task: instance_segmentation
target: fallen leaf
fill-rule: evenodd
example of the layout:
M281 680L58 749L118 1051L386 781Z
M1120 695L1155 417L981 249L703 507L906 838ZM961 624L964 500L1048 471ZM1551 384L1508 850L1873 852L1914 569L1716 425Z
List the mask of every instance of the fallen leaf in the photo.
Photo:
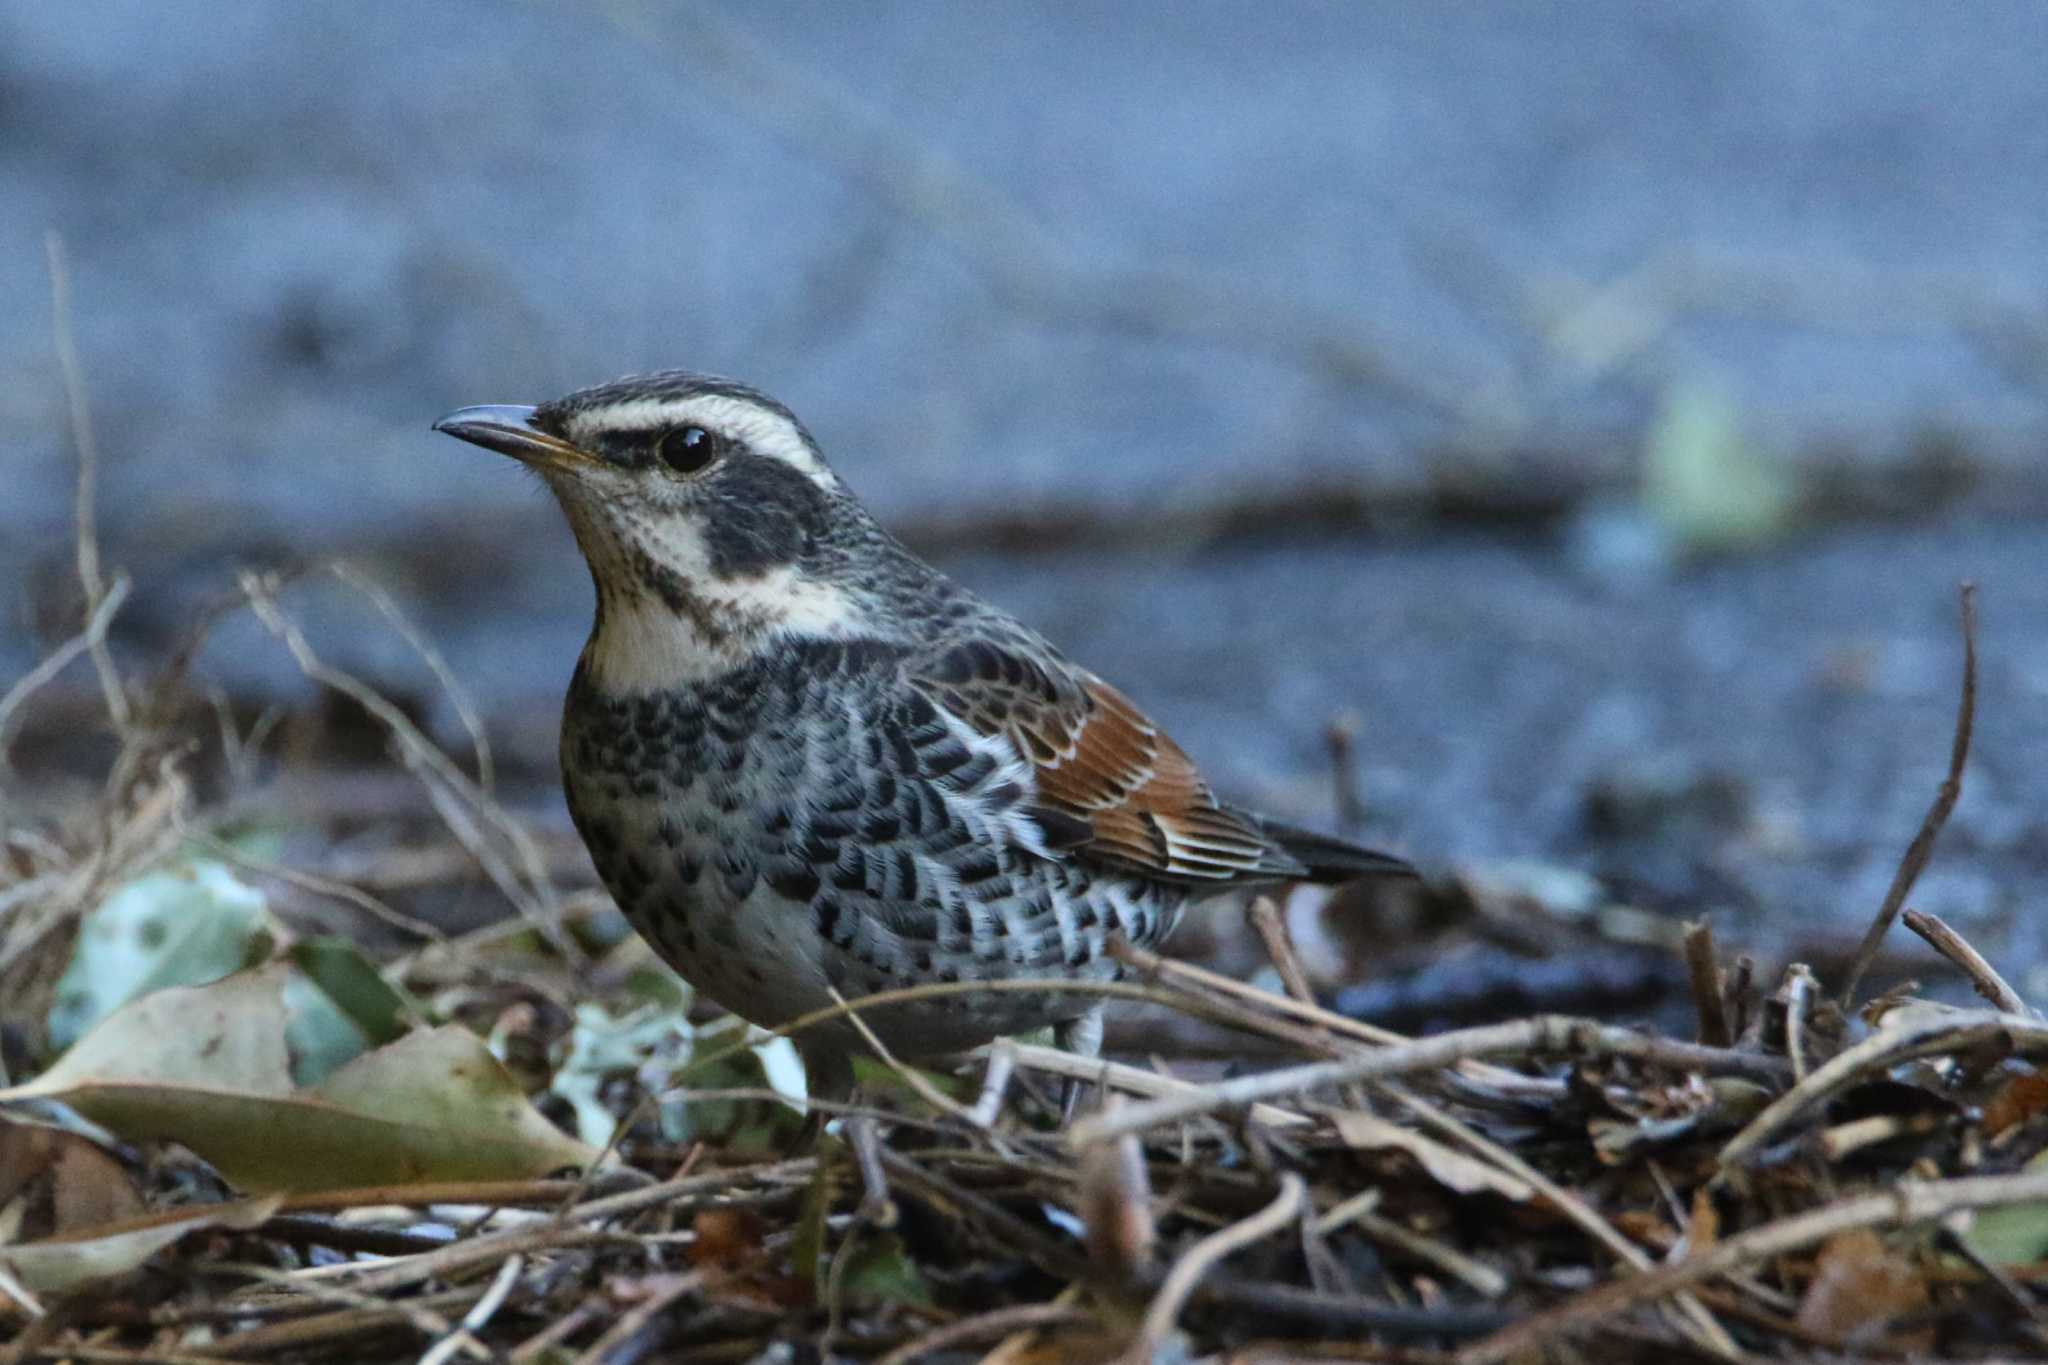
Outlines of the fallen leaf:
M1696 377L1669 385L1647 435L1642 461L1642 501L1645 508L1683 549L1710 552L1753 545L1782 533L1795 512L1795 486L1782 460L1748 442L1742 430L1741 413L1733 401L1712 382Z
M840 1289L847 1303L864 1305L903 1304L929 1305L932 1301L929 1287L896 1233L863 1233L851 1254L840 1281Z
M376 1184L391 1180L481 1180L531 1177L568 1167L586 1167L598 1160L600 1150L564 1134L529 1104L521 1088L475 1035L455 1024L415 1032L356 1060L304 1095L307 1138L328 1146L339 1168L353 1168L355 1173L323 1180L315 1188ZM300 1189L302 1184L280 1183L249 1188ZM370 1141L371 1149L357 1151L356 1142Z
M80 1134L44 1125L12 1121L0 1115L0 1244L34 1240L134 1217L143 1213L144 1203L119 1160Z
M1796 1322L1806 1331L1843 1347L1884 1336L1892 1322L1924 1311L1930 1302L1926 1280L1910 1260L1889 1249L1874 1231L1857 1228L1830 1239L1820 1250L1815 1273L1800 1303ZM1930 1328L1899 1343L1917 1350L1934 1345Z
M1669 1251L1679 1236L1661 1214L1646 1210L1623 1210L1614 1214L1611 1220L1615 1228L1631 1241L1662 1254Z
M323 937L299 941L288 952L293 964L316 986L377 1046L389 1044L405 1034L412 1021L421 1018L420 1008L390 984L357 946L343 939Z
M355 1059L317 1086L295 1091L288 1068L282 993L289 965L275 964L200 987L162 990L121 1008L35 1080L0 1092L0 1099L55 1099L128 1139L173 1139L196 1151L239 1188L257 1192L310 1190L413 1181L524 1178L595 1161L598 1150L561 1133L527 1103L521 1089L475 1036L456 1026L420 1031Z
M1333 1117L1339 1137L1351 1148L1374 1150L1395 1149L1412 1155L1436 1181L1454 1192L1466 1194L1487 1190L1519 1203L1532 1199L1535 1190L1520 1178L1464 1154L1423 1135L1359 1110L1337 1112Z
M693 1219L694 1240L686 1247L689 1263L698 1268L735 1268L759 1254L770 1229L758 1211L743 1207L706 1209L698 1212Z
M296 969L285 982L286 1038L293 1078L300 1086L317 1084L368 1049L397 1041L423 1011L383 980L377 969L355 945L339 939L325 938L298 942L285 954Z
M685 1247L692 1269L707 1275L707 1291L722 1301L761 1303L778 1309L808 1307L813 1300L813 1284L794 1275L778 1274L763 1253L772 1229L766 1218L751 1208L737 1207L699 1211L692 1220L694 1239Z
M1718 1242L1720 1231L1720 1213L1707 1186L1702 1184L1695 1190L1687 1235L1690 1253L1696 1255L1708 1250Z
M2027 1264L2048 1258L2048 1202L2035 1201L2005 1205L1979 1210L1971 1216L1965 1235L1970 1246L1984 1260L1997 1265ZM2048 1151L2031 1158L2021 1169L2032 1173L2048 1168Z
M2011 1128L2048 1110L2048 1074L2038 1071L2031 1071L2006 1081L1985 1105L1981 1127L1987 1136L1996 1137Z
M238 879L227 865L213 860L199 860L140 877L117 888L84 917L72 959L59 981L48 1021L50 1039L58 1046L70 1045L121 1005L165 987L193 985L217 979L262 958L272 925L264 894Z
M61 1294L84 1285L122 1275L137 1268L157 1252L192 1232L208 1229L248 1230L265 1222L281 1207L282 1199L275 1196L229 1204L179 1209L0 1250L0 1263L25 1287L39 1294Z

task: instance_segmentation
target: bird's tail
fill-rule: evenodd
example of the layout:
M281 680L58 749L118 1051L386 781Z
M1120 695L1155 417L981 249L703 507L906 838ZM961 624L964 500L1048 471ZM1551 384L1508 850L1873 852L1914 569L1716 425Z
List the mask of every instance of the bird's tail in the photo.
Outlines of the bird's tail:
M1306 880L1333 883L1368 877L1416 877L1420 874L1409 862L1397 856L1367 849L1338 838L1306 830L1261 816L1253 816L1253 821L1274 845L1306 868Z

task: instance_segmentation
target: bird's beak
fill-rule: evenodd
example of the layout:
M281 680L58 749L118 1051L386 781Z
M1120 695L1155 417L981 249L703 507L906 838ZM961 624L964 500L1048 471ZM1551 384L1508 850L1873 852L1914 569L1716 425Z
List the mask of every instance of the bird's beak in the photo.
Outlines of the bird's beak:
M572 444L533 426L532 421L537 409L526 405L481 405L457 409L434 423L433 429L511 457L538 468L566 468L593 462L594 457Z

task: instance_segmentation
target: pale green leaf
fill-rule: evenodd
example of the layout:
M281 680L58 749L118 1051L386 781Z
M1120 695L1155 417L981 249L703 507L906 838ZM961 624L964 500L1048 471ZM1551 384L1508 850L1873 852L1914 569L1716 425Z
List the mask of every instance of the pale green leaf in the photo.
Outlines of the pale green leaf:
M1643 500L1646 508L1676 542L1689 549L1710 551L1737 548L1769 539L1785 530L1793 509L1795 486L1783 462L1748 442L1736 406L1717 387L1695 380L1671 386L1649 431L1643 459Z
M40 1295L60 1294L133 1271L159 1251L194 1231L216 1228L250 1230L271 1218L282 1201L272 1197L228 1204L179 1209L143 1218L109 1229L0 1248L0 1262L23 1286Z
M122 885L85 916L73 956L59 982L48 1022L50 1037L57 1046L68 1046L120 1005L163 987L194 985L221 978L260 959L268 944L271 921L263 893L239 880L228 866L217 861L201 860L146 875Z
M58 1100L128 1140L172 1139L194 1149L239 1188L252 1191L298 1191L415 1180L520 1178L590 1163L598 1152L558 1132L527 1103L519 1087L475 1036L453 1027L414 1033L351 1062L312 1090L293 1090L286 1052L283 989L290 967L281 962L201 987L161 990L117 1011L38 1078L0 1093L0 1100L37 1097Z

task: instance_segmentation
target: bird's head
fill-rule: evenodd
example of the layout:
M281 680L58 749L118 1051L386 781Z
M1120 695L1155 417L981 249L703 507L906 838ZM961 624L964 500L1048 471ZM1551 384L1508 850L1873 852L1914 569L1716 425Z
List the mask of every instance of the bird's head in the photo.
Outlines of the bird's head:
M849 635L862 633L867 613L859 583L848 579L849 548L880 534L825 463L814 439L788 408L748 385L672 370L585 389L539 406L497 405L458 409L435 423L435 429L517 459L540 474L566 512L598 590L597 624L585 662L615 690L639 690L729 666L772 634Z

